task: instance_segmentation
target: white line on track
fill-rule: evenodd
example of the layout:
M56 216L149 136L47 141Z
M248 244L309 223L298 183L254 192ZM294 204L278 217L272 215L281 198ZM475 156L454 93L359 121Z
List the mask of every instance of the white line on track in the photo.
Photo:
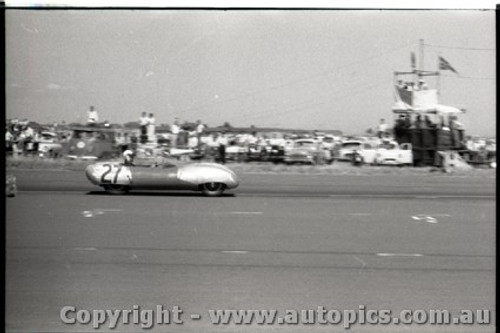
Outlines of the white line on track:
M229 213L231 214L240 215L259 215L263 214L263 212L257 211L233 211Z
M435 198L472 198L470 199L479 198L496 198L496 196L494 195L438 195L434 196L415 196L415 198L422 198L426 199L430 198L434 199Z
M468 198L472 199L485 198L496 198L496 195L406 195L386 194L388 195L382 194L329 194L328 197L335 198L395 198L404 198L427 199L431 199L448 198L452 199L457 198L463 198L461 199Z
M74 250L81 251L97 251L97 248L93 247L77 247L75 248L74 249Z
M423 255L424 254L412 253L376 253L377 256L388 257L422 257Z
M85 217L93 217L95 216L104 214L106 212L118 212L123 210L121 209L92 209L94 210L83 211L81 214Z
M448 217L452 215L448 214L444 214L438 213L439 214L427 213L420 213L422 214L418 214L414 216L434 216L432 217L437 216L446 216Z
M353 258L357 261L362 264L361 268L364 268L366 266L366 262L357 257L358 256L352 255Z
M249 251L233 250L228 250L224 251L221 251L221 253L239 254L247 254L248 252Z

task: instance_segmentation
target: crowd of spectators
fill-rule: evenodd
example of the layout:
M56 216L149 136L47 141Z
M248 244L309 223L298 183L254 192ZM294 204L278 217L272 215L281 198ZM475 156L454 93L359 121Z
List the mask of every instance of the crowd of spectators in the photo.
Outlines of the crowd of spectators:
M265 132L250 128L239 130L226 125L215 128L209 128L200 121L180 123L179 119L175 119L171 126L156 125L154 115L143 113L139 120L135 131L119 126L115 131L113 140L118 152L121 154L132 146L136 146L140 144L162 147L170 149L186 149L219 152L220 156L225 156L225 151L230 147L236 146L241 147L246 151L272 146L291 147L296 139L307 138L315 139L319 142L322 149L331 149L334 144L342 141L342 138L329 135L330 141L324 140L325 134L317 131L304 132ZM71 133L65 125L56 125L43 126L25 119L20 120L15 118L6 121L6 151L18 155L40 155L44 153L39 147L48 133L52 133L54 141L61 144L69 141ZM398 136L401 131L412 128L440 128L444 130L457 129L464 129L455 117L450 116L446 124L443 120L439 123L432 122L428 117L415 116L413 120L407 115L402 115L397 119L394 127L390 128L384 119L380 119L375 133L380 140ZM86 126L93 127L110 127L109 123L103 124L98 123L97 111L92 107L88 110L88 121ZM491 149L491 141L486 141L481 145L471 137L466 141L467 148L477 150L478 146L486 146Z
M67 140L69 136L69 133L63 131L65 124L60 125L56 124L47 127L43 127L34 122L31 122L27 119L20 119L15 118L6 121L5 138L6 148L6 152L11 153L25 155L31 155L43 153L40 149L41 144L50 140L56 141L61 143Z

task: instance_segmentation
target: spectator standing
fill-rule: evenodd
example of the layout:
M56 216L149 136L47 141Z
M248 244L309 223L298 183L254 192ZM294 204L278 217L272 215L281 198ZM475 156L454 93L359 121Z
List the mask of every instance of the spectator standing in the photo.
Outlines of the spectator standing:
M176 119L173 125L171 125L171 145L173 148L177 147L177 141L180 130L179 121Z
M95 109L94 106L90 106L90 107L87 113L88 118L87 121L87 125L94 126L96 126L98 122L98 113Z
M379 124L378 123L377 133L379 138L383 138L387 132L387 123L386 123L384 118L381 118Z
M463 124L459 122L457 116L455 115L450 115L449 118L450 128L459 130L463 130L464 128Z
M6 151L11 151L14 149L12 148L15 140L15 137L10 130L8 126L6 129L5 137L6 147Z
M33 128L28 125L27 124L23 131L23 148L24 152L26 152L31 153L33 150L33 143L34 135L35 133Z
M39 151L39 147L41 139L41 133L39 130L35 130L34 133L32 141L33 143L33 154L35 154Z
M150 113L148 118L147 131L148 142L155 142L155 121L154 114L152 113Z
M20 132L20 128L19 121L17 118L13 118L11 122L11 130L14 135L18 134Z
M197 122L196 130L197 142L198 147L202 146L201 145L201 138L204 132L205 128L205 127L201 122L199 119Z
M226 162L226 147L228 143L227 137L225 133L224 132L220 135L218 136L217 141L218 145L219 159L220 163L225 164Z
M428 90L428 86L424 80L422 79L419 80L419 86L418 84L419 90Z
M417 114L415 121L414 127L417 129L421 129L423 127L423 123L422 118L420 114Z
M181 148L185 148L187 146L189 137L189 132L184 129L181 126L181 129L178 135L177 140L177 146Z
M146 112L142 112L141 116L139 120L140 130L140 142L143 144L147 142L148 140L147 129L149 121L148 117Z
M433 123L428 115L425 115L424 119L424 123L425 127L429 129L434 128L437 126Z
M189 134L188 143L188 148L193 149L195 149L199 147L199 140L195 134L191 133Z

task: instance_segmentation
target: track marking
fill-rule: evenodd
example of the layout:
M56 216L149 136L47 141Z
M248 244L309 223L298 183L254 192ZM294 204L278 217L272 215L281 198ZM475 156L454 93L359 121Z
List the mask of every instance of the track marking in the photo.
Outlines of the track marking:
M221 253L239 254L247 254L248 252L249 251L235 250L228 250L224 251L221 251Z
M493 199L497 197L494 195L410 195L380 194L327 194L326 197L337 198L403 198L426 199L435 199L446 198L455 199L453 198L460 199L474 199L483 198L481 199L489 198Z
M106 212L118 212L123 210L121 209L92 209L94 210L90 210L82 211L81 214L85 217L93 217L98 215L102 215Z
M81 214L85 217L93 217L94 215L92 211L82 211Z
M263 214L263 212L257 211L233 211L229 213L231 214L240 215L259 215Z
M413 253L376 253L377 256L388 257L420 257L424 256L423 254Z
M417 216L412 216L412 219L418 221L422 221L428 223L437 224L438 222L438 220L431 216L423 215L415 215Z
M98 249L94 247L86 247L80 248L82 247L78 247L74 248L74 250L81 251L97 251Z
M435 217L439 217L443 216L446 217L452 216L449 214L420 214L412 216L412 219L418 221L423 221L423 222L435 224L439 222L438 221Z
M361 263L361 267L359 269L358 273L361 274L363 270L366 266L366 262L362 260L355 255L352 255L353 258L360 263Z
M366 262L365 262L359 258L355 255L352 255L352 256L354 259L362 264L362 268L366 266Z

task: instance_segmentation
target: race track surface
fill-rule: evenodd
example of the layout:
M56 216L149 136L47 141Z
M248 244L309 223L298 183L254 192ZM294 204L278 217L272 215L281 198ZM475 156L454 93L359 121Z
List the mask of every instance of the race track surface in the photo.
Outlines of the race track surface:
M278 309L354 309L389 309L396 313L404 309L491 310L491 325L387 325L353 324L349 332L495 332L495 178L433 174L418 176L384 175L362 176L242 174L240 187L219 198L207 198L193 192L133 192L124 196L110 196L88 182L82 173L66 171L12 170L18 179L19 193L6 201L6 330L10 332L95 332L91 324L64 324L60 317L61 308L74 305L77 309L133 309L134 304L146 309L181 307L183 311L183 324L160 324L144 331L173 332L336 332L343 331L342 324L270 325L214 325L207 314L210 309ZM140 325L120 323L114 332L143 331ZM105 322L99 331L111 331ZM202 318L192 319L189 314L199 314Z

